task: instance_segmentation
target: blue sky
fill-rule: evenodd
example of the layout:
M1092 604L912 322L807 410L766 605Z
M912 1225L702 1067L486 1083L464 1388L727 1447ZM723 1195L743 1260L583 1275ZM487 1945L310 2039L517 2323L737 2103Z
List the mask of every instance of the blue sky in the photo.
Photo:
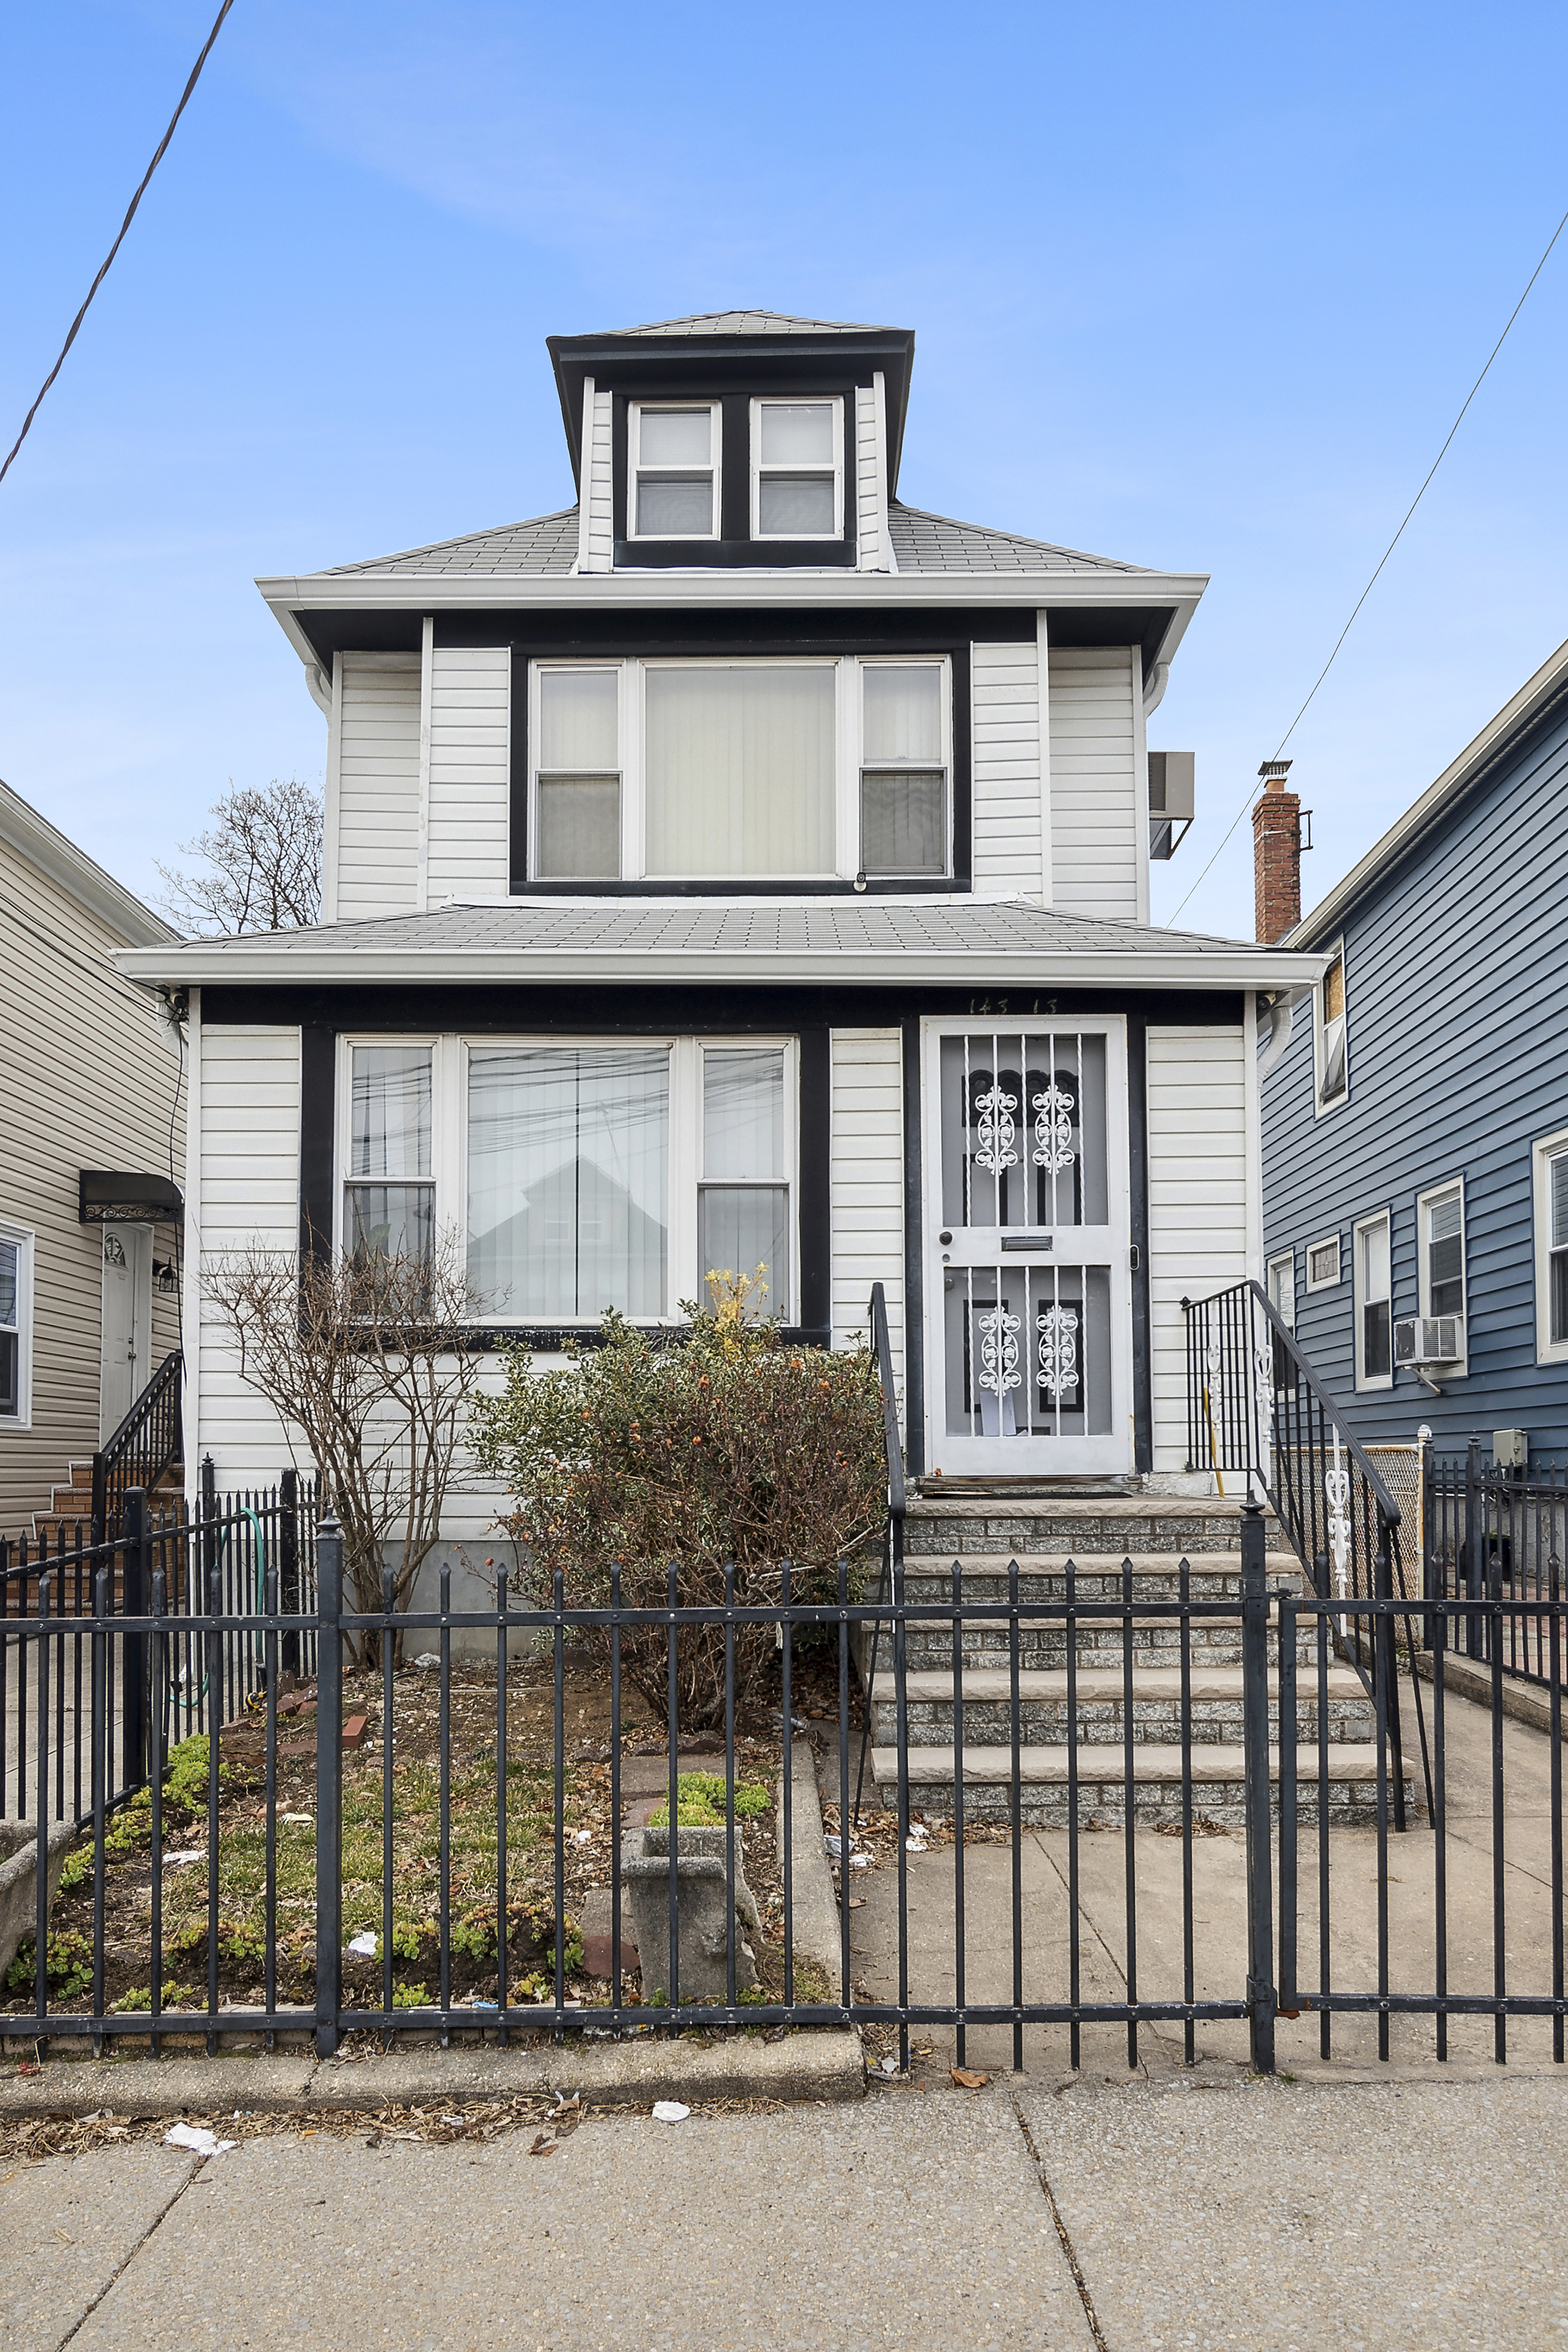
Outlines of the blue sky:
M0 499L0 774L138 890L226 785L322 770L324 726L251 578L349 560L563 506L572 488L543 337L737 304L913 326L919 340L900 492L912 503L1133 561L1212 573L1151 740L1197 751L1200 823L1155 887L1155 919L1169 919L1299 706L1568 201L1559 158L1568 16L1548 5L1224 8L799 4L790 12L602 4L595 12L459 0L238 0L169 155ZM1568 633L1568 235L1564 235L1405 539L1291 746L1320 845L1305 867L1308 898L1319 897ZM105 249L210 23L214 0L7 0L0 100L0 446L7 446ZM1183 923L1251 935L1250 827L1241 824Z

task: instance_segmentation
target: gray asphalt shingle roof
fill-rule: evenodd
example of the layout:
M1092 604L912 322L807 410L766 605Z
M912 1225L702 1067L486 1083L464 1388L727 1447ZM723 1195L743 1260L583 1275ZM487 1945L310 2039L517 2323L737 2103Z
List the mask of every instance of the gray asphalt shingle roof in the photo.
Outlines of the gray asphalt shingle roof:
M1055 911L1024 899L895 900L857 898L748 902L709 899L541 899L449 906L428 911L201 942L204 950L249 958L263 950L286 967L290 958L325 949L335 953L388 955L450 952L616 955L630 959L673 954L754 956L901 954L1028 956L1087 953L1233 955L1248 943Z
M758 310L739 310L688 316L626 329L597 331L603 334L650 337L682 337L693 335L775 335L888 331L863 323L823 320Z
M889 508L889 534L900 572L965 574L1138 574L1143 568L895 504ZM502 577L570 573L577 557L579 509L574 506L558 512L374 559L336 566L317 577Z

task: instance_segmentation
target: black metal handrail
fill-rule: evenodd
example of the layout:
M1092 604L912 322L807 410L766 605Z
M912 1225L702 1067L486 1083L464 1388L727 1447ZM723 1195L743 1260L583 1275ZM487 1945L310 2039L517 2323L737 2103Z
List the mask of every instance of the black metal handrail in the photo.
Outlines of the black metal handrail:
M1249 1278L1200 1301L1185 1299L1189 1468L1212 1470L1222 1491L1226 1471L1258 1482L1321 1599L1410 1599L1401 1549L1401 1507L1362 1444L1348 1427L1259 1283ZM1378 1670L1367 1644L1395 1640L1393 1615L1366 1620L1348 1612L1340 1630L1341 1644L1371 1694ZM1414 1660L1418 1639L1413 1617L1405 1619L1405 1644L1430 1815L1432 1790L1423 1704ZM1389 1738L1403 1790L1398 1682L1388 1664ZM1402 1798L1396 1801L1397 1826L1404 1827Z
M907 1490L884 1285L879 1281L872 1285L868 1309L871 1346L878 1370L883 1412L888 1497L888 1511L877 1599L879 1607L891 1599L895 1606L901 1605ZM873 1622L871 1648L862 1702L863 1722L854 1812L856 1825L859 1822L872 1711L872 1694L880 1639L880 1621Z
M100 1539L121 1512L126 1496L132 1488L152 1490L167 1469L183 1458L183 1353L178 1348L169 1353L92 1461L92 1521Z

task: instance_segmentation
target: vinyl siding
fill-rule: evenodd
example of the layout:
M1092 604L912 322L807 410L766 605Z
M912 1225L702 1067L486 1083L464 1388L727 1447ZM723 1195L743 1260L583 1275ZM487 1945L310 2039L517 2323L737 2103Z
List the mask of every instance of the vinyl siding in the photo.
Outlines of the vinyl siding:
M1133 920L1139 916L1147 840L1140 840L1140 812L1147 793L1137 777L1141 704L1135 707L1136 648L1069 647L1051 649L1048 658L1052 901L1059 910Z
M510 647L436 647L431 654L427 903L436 907L450 897L484 899L505 898L509 886L510 736Z
M203 1024L193 1045L199 1056L197 1128L193 1136L192 1238L205 1267L254 1249L295 1255L299 1239L300 1093L300 1030L291 1026ZM190 1478L204 1454L213 1454L219 1490L274 1481L290 1459L282 1429L271 1409L239 1376L237 1359L209 1303L200 1305L199 1355L191 1373L196 1444L187 1448Z
M412 653L347 653L339 655L342 680L338 743L334 746L337 780L336 919L349 920L416 910L419 900L421 656Z
M857 503L858 569L875 572L888 568L885 543L885 492L882 476L877 387L860 386L856 389L850 434L852 480Z
M1153 1467L1157 1473L1186 1467L1186 1368L1183 1297L1201 1297L1244 1278L1249 1270L1247 1247L1249 1151L1246 1034L1242 1027L1151 1027L1147 1033L1149 1220Z
M612 394L595 389L591 403L591 431L583 454L582 497L584 522L580 570L592 572L607 571L613 567Z
M1479 1434L1489 1457L1495 1427L1524 1427L1535 1458L1568 1454L1568 1364L1537 1364L1531 1144L1568 1125L1568 1055L1563 1052L1563 941L1568 927L1568 710L1560 703L1352 911L1344 922L1349 1094L1342 1107L1314 1116L1312 1007L1299 1006L1289 1045L1263 1087L1265 1245L1269 1255L1296 1251L1298 1339L1313 1368L1363 1439L1410 1442L1425 1422L1440 1451L1456 1452ZM1356 1219L1387 1207L1391 1213L1393 1315L1418 1313L1416 1200L1422 1192L1459 1177L1465 1179L1468 1369L1435 1395L1409 1371L1396 1371L1391 1390L1355 1392L1350 1237ZM1342 1283L1308 1296L1305 1245L1337 1231L1342 1235Z
M845 1349L866 1338L871 1284L879 1279L885 1285L895 1374L901 1387L904 1361L903 1102L901 1035L897 1028L835 1031L831 1037L831 1150L832 1345Z
M79 1171L88 1168L167 1173L171 1164L171 1118L176 1177L183 1162L184 1118L179 1058L161 1035L153 1000L114 972L107 959L124 941L21 853L0 840L0 1064L6 1113L0 1124L0 1218L34 1234L31 1426L0 1423L0 1536L30 1531L33 1512L48 1507L54 1485L68 1481L70 1463L88 1460L99 1444L103 1234L79 1220ZM150 1370L179 1344L177 1300L153 1293ZM153 1256L169 1261L176 1244L172 1225L154 1228Z
M979 892L1018 892L1038 899L1043 892L1043 830L1038 654L1035 645L975 645L972 647L973 884Z

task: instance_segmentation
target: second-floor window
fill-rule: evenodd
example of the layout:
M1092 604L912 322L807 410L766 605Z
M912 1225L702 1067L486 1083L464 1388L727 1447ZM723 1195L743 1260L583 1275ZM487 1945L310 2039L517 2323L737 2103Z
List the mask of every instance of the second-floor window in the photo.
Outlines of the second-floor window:
M1317 1097L1319 1109L1325 1109L1343 1099L1348 1090L1344 956L1342 947L1337 948L1318 988L1316 1025Z
M752 538L825 541L838 537L843 531L843 402L834 398L809 402L760 399L752 401Z
M721 478L721 411L717 404L704 403L678 405L631 404L628 420L632 506L630 537L660 541L716 538L719 532Z
M1390 1220L1386 1213L1357 1222L1354 1231L1353 1292L1356 1320L1355 1345L1355 1384L1360 1389L1390 1386L1393 1378Z
M855 877L940 878L950 871L952 733L950 664L944 656L908 661L804 656L789 659L719 659L534 664L529 731L532 752L530 872L537 880L804 880Z

